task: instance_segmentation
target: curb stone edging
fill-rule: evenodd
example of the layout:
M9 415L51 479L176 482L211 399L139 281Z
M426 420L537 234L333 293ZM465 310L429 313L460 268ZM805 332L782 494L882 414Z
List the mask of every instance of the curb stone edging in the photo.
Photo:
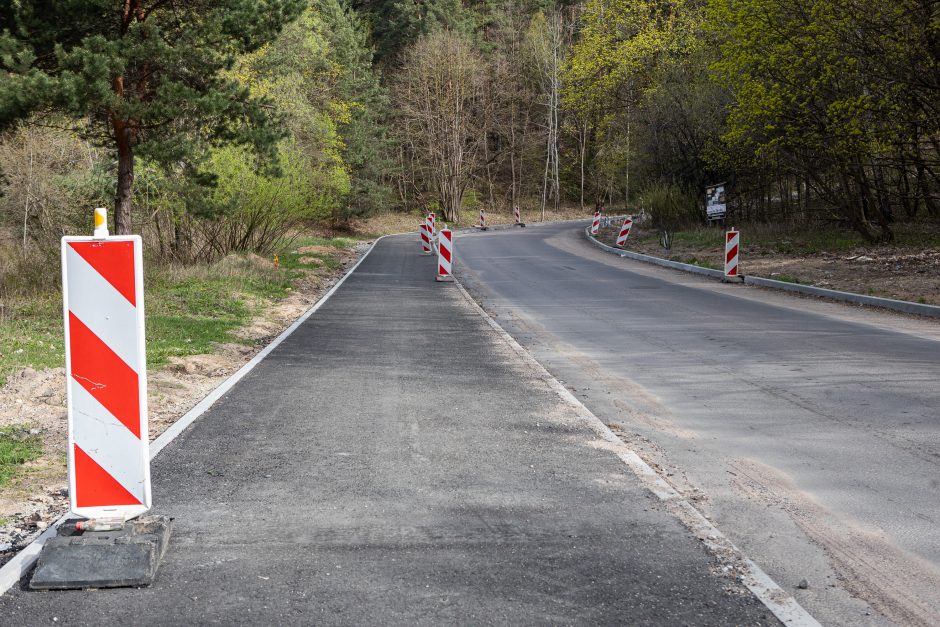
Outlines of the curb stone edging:
M899 312L936 318L940 318L940 306L937 306L847 292L747 275L744 275L744 283L767 288L832 299L837 301L886 309ZM696 274L722 279L725 275L722 271L669 260L647 255L619 249L606 245L590 235L589 229L585 229L585 236L591 243L606 252L639 261Z

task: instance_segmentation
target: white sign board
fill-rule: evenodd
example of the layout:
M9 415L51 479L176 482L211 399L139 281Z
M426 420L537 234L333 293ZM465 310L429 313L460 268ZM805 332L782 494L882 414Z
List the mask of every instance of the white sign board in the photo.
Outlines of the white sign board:
M724 183L715 185L706 188L706 211L708 220L720 220L725 218L727 212L726 207L726 202L725 185Z

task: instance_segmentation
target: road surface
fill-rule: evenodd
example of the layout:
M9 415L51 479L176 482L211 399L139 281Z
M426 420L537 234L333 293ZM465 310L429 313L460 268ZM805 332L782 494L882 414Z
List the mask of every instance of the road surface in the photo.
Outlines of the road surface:
M752 558L824 624L940 625L940 324L711 280L610 255L585 242L583 228L569 223L464 235L456 241L456 276L500 323L604 422L619 425L624 439L656 466ZM809 588L796 588L804 578Z
M36 593L14 588L0 599L0 623L5 625L190 624L510 624L753 625L778 624L769 611L732 579L714 574L715 563L695 538L670 515L537 372L498 335L452 284L435 283L435 259L420 256L414 235L383 239L334 296L221 400L159 455L153 466L155 512L175 516L175 533L155 584L148 589Z

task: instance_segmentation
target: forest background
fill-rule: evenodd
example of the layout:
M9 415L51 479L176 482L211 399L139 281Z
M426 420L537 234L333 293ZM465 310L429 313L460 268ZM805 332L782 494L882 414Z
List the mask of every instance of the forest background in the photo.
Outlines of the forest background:
M143 234L151 264L210 264L236 252L269 256L303 230L354 231L370 214L439 212L451 224L475 222L478 208L508 214L517 205L532 219L562 208L637 214L650 229L668 233L703 224L705 187L725 183L730 221L790 229L833 228L869 244L918 239L935 244L940 216L940 3L930 0L595 0L576 2L540 0L229 0L186 2L178 0L73 0L52 11L46 2L19 0L0 10L0 319L20 317L31 294L58 288L58 238L87 231L93 206L113 207L116 232Z

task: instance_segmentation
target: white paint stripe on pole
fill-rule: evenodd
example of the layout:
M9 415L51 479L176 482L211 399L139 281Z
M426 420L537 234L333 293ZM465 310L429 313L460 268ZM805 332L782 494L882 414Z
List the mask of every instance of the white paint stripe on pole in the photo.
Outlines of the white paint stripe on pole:
M73 437L74 442L111 476L143 503L147 501L144 473L140 465L141 459L135 456L128 456L126 451L134 451L140 444L138 438L132 433L89 393L75 381L69 381L73 411L88 419L75 421Z
M65 246L67 279L69 285L81 286L81 289L70 290L68 296L68 309L130 367L138 373L137 344L137 309L70 246Z
M140 236L118 236L105 239L90 237L66 237L62 239L63 310L65 322L66 372L67 385L69 498L71 512L84 517L119 516L130 519L148 511L151 505L146 375L142 242ZM125 424L133 441L95 440L89 451L75 441L77 433L88 434L95 422L115 420ZM84 313L103 335L99 334L72 310L73 300L89 310ZM134 308L134 322L130 329L126 320L128 304ZM84 403L80 390L95 398L100 406ZM108 324L115 319L122 324L114 329ZM113 465L118 471L116 477L107 471ZM102 299L94 301L88 299L100 295Z
M726 536L712 524L689 502L683 497L658 473L627 445L504 329L480 307L458 280L455 284L468 302L489 325L558 395L576 409L581 419L596 433L619 450L617 456L645 483L647 488L663 501L675 505L689 515L683 521L709 547L732 553L742 558L748 570L742 576L742 583L782 622L789 627L821 627L820 623L755 563L744 555Z
M738 277L740 233L733 229L726 234L725 269L725 277Z

